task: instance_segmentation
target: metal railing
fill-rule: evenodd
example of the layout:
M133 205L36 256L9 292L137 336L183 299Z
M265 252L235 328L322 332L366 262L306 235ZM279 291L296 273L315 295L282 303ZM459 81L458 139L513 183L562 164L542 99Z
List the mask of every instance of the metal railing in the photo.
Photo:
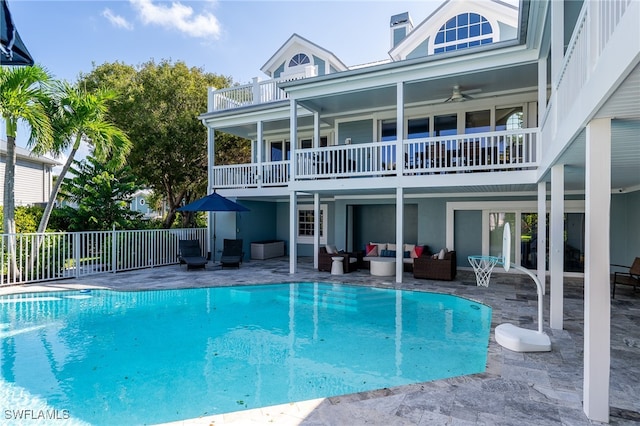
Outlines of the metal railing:
M0 286L31 283L70 278L76 278L104 272L118 272L173 264L177 263L178 241L184 239L198 239L205 256L207 251L207 228L190 228L184 229L133 230L104 231L7 234L2 234L0 242L0 252L2 256L0 268Z

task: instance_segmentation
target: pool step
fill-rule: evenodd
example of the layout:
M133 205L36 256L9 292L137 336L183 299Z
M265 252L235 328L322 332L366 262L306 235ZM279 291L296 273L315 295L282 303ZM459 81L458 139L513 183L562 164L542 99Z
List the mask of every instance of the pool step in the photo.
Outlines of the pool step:
M320 307L340 310L352 312L358 312L360 305L365 304L369 307L380 306L386 306L389 302L389 298L388 294L381 293L362 292L362 289L347 287L334 287L320 286L315 296L313 286L300 286L296 292L296 303L308 304L312 305L317 302ZM282 300L288 300L288 297L282 296Z

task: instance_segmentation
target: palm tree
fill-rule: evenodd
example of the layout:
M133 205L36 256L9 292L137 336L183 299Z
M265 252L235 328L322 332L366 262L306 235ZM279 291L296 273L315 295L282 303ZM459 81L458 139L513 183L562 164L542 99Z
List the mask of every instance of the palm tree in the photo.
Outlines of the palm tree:
M116 92L105 89L99 89L91 93L62 81L56 89L57 97L50 102L48 108L54 131L54 140L48 150L57 155L71 147L67 160L55 183L37 231L39 233L45 232L55 201L65 176L73 162L76 153L83 141L89 144L93 149L93 156L99 161L109 161L110 165L118 166L123 165L131 148L131 142L124 132L108 120L107 115L109 102L116 99Z
M52 141L52 127L44 106L48 95L46 85L50 80L49 74L42 68L36 65L29 67L0 67L0 114L5 121L7 138L7 156L4 181L3 217L3 232L7 234L15 234L15 165L16 161L15 144L18 121L22 119L28 123L30 128L29 146L35 146L42 150L50 150ZM14 240L12 236L8 240L8 251L12 260L9 273L16 273Z
M15 141L17 133L17 124L20 119L24 120L30 125L31 133L28 142L30 146L37 146L45 151L50 149L52 141L52 128L44 104L48 96L45 86L50 80L48 73L42 68L36 65L31 67L0 67L0 115L5 119L7 138L7 160L5 172L3 210L4 216L3 229L5 233L13 233L15 229L14 212L15 160Z

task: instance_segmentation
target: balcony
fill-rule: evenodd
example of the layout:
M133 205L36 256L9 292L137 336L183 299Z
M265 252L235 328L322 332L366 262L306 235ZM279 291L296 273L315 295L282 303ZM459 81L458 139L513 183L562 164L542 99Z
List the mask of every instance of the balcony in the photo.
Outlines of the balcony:
M333 178L428 175L450 173L504 171L534 169L539 165L539 128L525 129L403 140L401 144L402 155L397 155L398 141L377 142L295 150L293 163L295 167L294 180L298 181ZM212 186L216 188L255 188L279 186L287 186L291 180L291 160L237 165L214 166ZM397 158L404 159L398 164Z

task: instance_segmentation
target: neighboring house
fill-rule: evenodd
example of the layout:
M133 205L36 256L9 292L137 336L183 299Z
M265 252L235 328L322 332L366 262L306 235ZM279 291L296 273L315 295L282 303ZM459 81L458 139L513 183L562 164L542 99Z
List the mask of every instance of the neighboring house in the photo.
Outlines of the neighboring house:
M368 242L421 243L436 251L443 247L457 250L458 267L468 267L467 255L500 255L503 223L510 222L513 230L512 261L550 277L550 327L563 328L563 276L579 272L585 279L585 411L592 420L608 420L609 282L610 264L630 264L640 253L640 27L640 1L520 1L520 9L498 1L448 0L415 28L408 12L391 17L390 46L380 46L381 57L387 49L388 57L374 64L347 67L329 51L295 34L261 68L272 79L221 90L210 89L208 111L200 116L209 130L209 188L250 208L250 213L215 215L218 243L225 238L243 238L246 244L253 240L281 239L287 241L291 273L296 271L297 256L314 256L325 242L348 250L363 249ZM237 165L213 164L215 132L225 132L252 140L252 163ZM397 262L396 281L402 281L402 262Z
M52 169L60 163L47 157L31 154L30 151L20 147L16 147L15 190L15 206L44 205L48 202L51 193L53 180ZM0 181L3 183L0 186L0 201L4 193L4 183L5 167L7 159L7 148L6 141L0 139Z
M151 190L145 189L135 191L130 202L130 207L132 211L137 212L142 214L144 219L160 219L164 216L164 212L161 212L153 210L147 201L148 196L151 194Z

